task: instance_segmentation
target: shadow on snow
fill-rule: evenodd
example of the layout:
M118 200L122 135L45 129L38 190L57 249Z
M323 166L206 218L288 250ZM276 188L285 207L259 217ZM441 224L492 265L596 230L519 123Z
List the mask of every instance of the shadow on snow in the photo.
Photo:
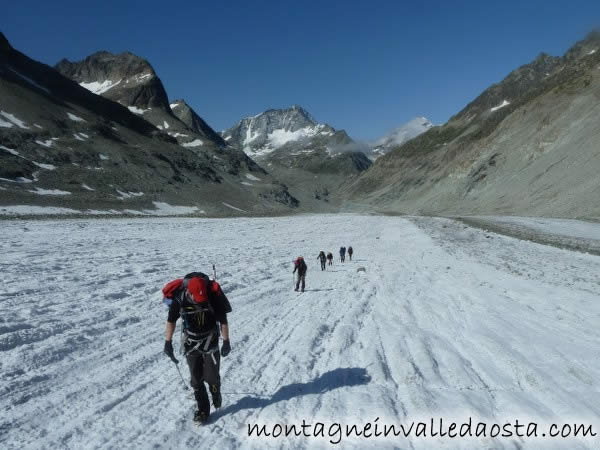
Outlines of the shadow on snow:
M362 368L339 368L323 374L314 380L304 383L293 383L282 387L271 396L254 396L257 394L251 394L240 399L236 403L214 412L211 416L214 419L230 414L234 414L245 409L256 409L263 408L282 401L287 401L293 398L313 394L322 394L339 388L356 386L369 384L371 378L366 369ZM226 392L222 392L224 397L228 395Z
M324 288L322 289L305 289L305 292L315 292L332 291L336 289L332 288Z

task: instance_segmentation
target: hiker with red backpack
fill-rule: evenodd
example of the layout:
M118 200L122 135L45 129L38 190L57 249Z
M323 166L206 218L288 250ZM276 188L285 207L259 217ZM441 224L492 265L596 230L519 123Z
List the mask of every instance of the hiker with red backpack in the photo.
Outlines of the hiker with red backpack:
M301 292L304 292L305 286L305 278L307 270L307 266L302 256L300 256L294 261L294 269L293 273L297 273L295 288L294 290L297 291L300 287L301 283Z
M194 421L200 424L206 423L210 414L210 404L204 383L208 383L214 408L220 408L222 403L220 388L220 358L228 355L231 350L227 314L232 311L231 305L217 282L201 272L193 272L180 279L168 283L163 290L165 302L169 307L164 352L173 362L178 363L174 355L172 342L177 320L181 317L183 322L182 335L182 344L189 368L191 377L190 383L193 389L198 408L194 414ZM219 334L223 335L223 344L219 351Z

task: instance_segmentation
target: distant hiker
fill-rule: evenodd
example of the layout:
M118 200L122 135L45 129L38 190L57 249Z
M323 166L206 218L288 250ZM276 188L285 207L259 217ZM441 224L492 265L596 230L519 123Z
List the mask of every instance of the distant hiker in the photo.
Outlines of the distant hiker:
M294 290L297 291L300 287L301 283L301 292L304 292L305 286L305 278L307 270L307 266L302 256L299 256L294 262L294 269L293 273L297 273L295 288Z
M346 249L345 247L341 247L339 251L340 257L341 262L345 262L345 257Z
M194 422L205 423L210 416L210 404L204 383L208 383L214 408L220 408L222 404L220 374L220 356L226 357L231 350L227 314L232 311L231 305L217 282L200 272L193 272L180 279L168 283L163 290L165 301L169 307L168 318L166 324L166 339L163 352L178 364L173 352L172 339L178 318L182 317L183 326L182 333L182 340L184 352L189 367L191 378L190 382L198 408L194 414ZM223 344L219 352L219 333L223 335Z
M352 261L353 250L352 246L349 246L347 251L349 256L350 261Z
M333 254L330 252L328 252L327 255L328 265L333 265Z
M320 252L317 258L318 259L320 260L321 268L322 271L326 270L326 256L324 251L320 251Z

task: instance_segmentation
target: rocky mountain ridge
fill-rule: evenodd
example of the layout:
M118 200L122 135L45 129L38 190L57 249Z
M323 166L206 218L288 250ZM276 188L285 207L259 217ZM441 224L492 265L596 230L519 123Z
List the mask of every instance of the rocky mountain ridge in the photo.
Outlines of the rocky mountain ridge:
M420 128L413 137L399 129L375 143L377 159L373 165L346 132L318 122L300 106L271 110L243 120L219 135L183 100L168 101L166 90L150 64L130 53L115 55L101 51L78 63L62 60L56 67L73 79L14 50L0 32L0 205L0 209L31 206L139 213L159 209L158 205L181 204L197 214L281 213L298 210L315 212L348 211L448 215L514 214L565 217L600 217L600 208L593 200L600 191L598 179L600 136L600 33L594 32L559 57L542 54L489 87L442 126L433 126L424 118L416 119Z
M597 156L600 140L600 54L600 33L592 33L576 44L560 58L542 54L533 61L509 73L504 80L491 86L443 125L434 127L378 159L371 168L355 180L344 192L347 208L360 210L366 208L400 213L449 215L464 214L499 214L542 215L564 217L594 217L600 215L600 209L590 199L589 193L600 190L594 171L599 169Z
M186 213L215 215L282 213L298 205L297 200L290 196L285 185L276 180L244 154L231 148L213 145L196 148L183 146L176 139L119 103L95 94L52 68L31 59L11 47L6 38L0 33L0 203L0 214L10 214L16 211L53 210L83 211L87 214L150 214L181 210L167 205L180 205ZM156 105L156 97L148 103L136 103L141 106Z
M132 112L142 117L162 131L174 138L184 147L227 146L219 136L193 109L182 100L169 102L165 87L149 62L142 58L129 52L114 54L103 50L93 54L81 61L73 62L63 59L54 67L62 74L94 93L124 105ZM180 108L176 114L172 109L172 105Z

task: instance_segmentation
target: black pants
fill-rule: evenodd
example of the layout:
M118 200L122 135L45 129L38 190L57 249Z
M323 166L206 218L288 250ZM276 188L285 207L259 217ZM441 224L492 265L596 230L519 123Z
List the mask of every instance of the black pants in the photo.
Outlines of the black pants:
M319 262L321 262L321 270L326 270L326 266L325 259L323 259Z
M220 354L218 350L211 354L204 354L197 352L193 352L186 356L190 372L191 379L190 383L194 391L195 398L198 404L198 409L205 412L207 416L210 414L210 403L204 382L208 384L212 394L220 393L220 376L219 372L220 364Z
M299 288L301 283L301 291L304 292L305 286L305 274L300 275L298 272L297 279L295 288L296 292Z
M344 262L345 260L345 254L340 254L340 258L341 262Z

